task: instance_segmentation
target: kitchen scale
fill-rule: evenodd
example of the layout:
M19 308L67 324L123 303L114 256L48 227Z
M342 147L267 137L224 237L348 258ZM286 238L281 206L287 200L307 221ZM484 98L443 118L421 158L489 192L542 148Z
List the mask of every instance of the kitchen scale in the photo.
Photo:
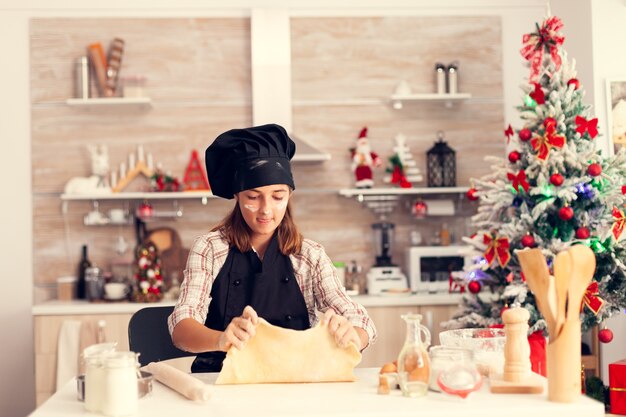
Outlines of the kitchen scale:
M410 294L407 278L402 272L400 268L392 263L391 254L392 244L394 236L395 224L382 220L380 222L372 224L374 239L373 241L376 255L376 263L367 274L367 283L368 293L372 295L392 295Z

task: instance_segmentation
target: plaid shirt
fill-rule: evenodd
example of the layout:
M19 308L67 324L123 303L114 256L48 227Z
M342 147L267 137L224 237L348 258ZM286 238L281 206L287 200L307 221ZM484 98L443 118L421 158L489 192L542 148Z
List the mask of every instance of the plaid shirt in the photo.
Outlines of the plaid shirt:
M319 321L315 310L324 312L331 308L338 314L344 316L354 326L364 329L369 337L369 345L376 340L376 329L365 308L348 297L338 279L334 266L321 245L308 239L304 238L301 253L290 256L295 275L306 304L312 328ZM221 237L220 232L212 232L197 238L189 254L179 297L174 310L168 320L169 334L182 319L191 318L203 324L205 323L211 299L210 295L213 283L226 260L230 249L228 243Z

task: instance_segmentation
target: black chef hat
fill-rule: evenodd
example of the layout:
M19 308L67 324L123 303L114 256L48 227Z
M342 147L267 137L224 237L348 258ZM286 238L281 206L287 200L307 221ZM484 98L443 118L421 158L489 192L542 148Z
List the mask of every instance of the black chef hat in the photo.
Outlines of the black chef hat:
M267 185L280 184L285 184L295 189L289 161L295 155L295 143L291 140L283 127L275 124L270 124L242 129L233 129L219 135L206 150L205 159L207 174L211 188L213 194L231 200L237 192Z

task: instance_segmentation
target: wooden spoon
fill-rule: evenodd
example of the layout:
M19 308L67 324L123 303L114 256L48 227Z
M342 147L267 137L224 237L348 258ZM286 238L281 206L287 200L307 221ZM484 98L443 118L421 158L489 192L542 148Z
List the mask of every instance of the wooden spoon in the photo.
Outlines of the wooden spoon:
M566 320L566 305L572 270L571 259L570 253L567 251L561 251L555 257L553 269L554 269L556 293L557 304L556 321L556 338L559 335Z
M596 263L595 255L591 249L584 245L575 245L570 248L569 252L571 260L571 275L568 292L567 320L579 319L582 301L586 290L592 280L595 271Z
M556 321L554 312L554 308L549 301L550 283L550 276L546 261L540 249L536 248L534 249L526 249L516 252L520 264L524 273L526 280L528 286L536 298L538 307L546 322L548 327L549 334L556 337Z

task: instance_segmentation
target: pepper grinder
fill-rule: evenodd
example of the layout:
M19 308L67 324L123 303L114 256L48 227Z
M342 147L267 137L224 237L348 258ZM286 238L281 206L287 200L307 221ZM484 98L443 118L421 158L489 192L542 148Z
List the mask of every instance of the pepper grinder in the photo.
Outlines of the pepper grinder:
M530 315L528 311L521 307L514 307L508 309L502 313L502 319L505 325L505 332L506 340L504 350L505 362L502 374L490 375L490 384L492 393L539 393L543 392L543 382L541 377L531 371L530 354L530 346L527 338L528 322Z
M447 93L452 94L458 94L458 66L460 65L455 61L447 66Z

